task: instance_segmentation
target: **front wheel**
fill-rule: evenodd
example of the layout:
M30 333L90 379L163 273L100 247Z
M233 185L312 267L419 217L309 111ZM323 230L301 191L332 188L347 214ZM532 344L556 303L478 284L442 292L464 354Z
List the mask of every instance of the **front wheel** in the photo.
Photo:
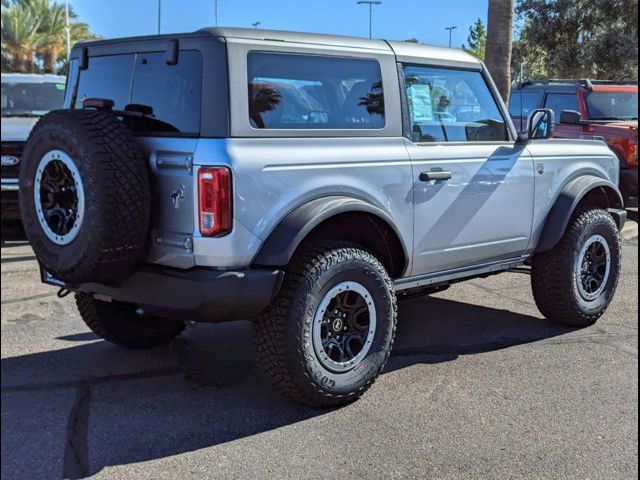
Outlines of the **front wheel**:
M563 238L551 251L536 255L533 260L532 269L532 285L534 297L538 307L545 317L555 322L575 326L587 326L596 322L604 312L612 300L617 286L621 265L621 244L618 230L611 216L605 210L586 207L578 210L572 217Z
M295 400L311 406L324 407L346 403L359 397L370 387L383 368L389 357L395 336L397 311L393 284L382 264L370 253L350 244L336 243L329 245L307 247L296 257L287 271L283 288L272 306L254 322L254 335L259 363L266 376L284 393Z

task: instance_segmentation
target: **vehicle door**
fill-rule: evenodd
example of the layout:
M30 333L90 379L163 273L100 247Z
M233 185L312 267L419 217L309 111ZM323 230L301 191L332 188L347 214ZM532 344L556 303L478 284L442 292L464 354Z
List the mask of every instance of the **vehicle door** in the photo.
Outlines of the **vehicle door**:
M408 118L407 144L413 168L414 238L413 275L443 271L498 260L520 257L527 248L532 226L532 207L534 199L534 167L531 157L523 146L516 143L513 129L508 120L506 109L483 73L479 64L477 70L470 70L414 65L403 65Z

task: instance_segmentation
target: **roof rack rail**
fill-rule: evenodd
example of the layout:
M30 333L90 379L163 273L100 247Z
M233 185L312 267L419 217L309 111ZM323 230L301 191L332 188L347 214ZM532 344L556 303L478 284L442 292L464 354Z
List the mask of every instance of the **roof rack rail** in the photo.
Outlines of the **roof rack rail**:
M613 80L602 80L580 79L549 79L545 80L527 80L521 83L520 86L533 85L550 85L554 84L561 85L578 85L583 86L589 90L592 90L594 85L638 85L638 81L628 80L619 81Z

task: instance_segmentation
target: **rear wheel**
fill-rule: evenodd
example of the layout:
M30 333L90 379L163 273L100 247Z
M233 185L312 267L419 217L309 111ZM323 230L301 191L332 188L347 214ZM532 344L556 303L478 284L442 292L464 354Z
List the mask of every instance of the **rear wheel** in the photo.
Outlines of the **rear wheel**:
M373 255L354 245L342 243L307 247L298 254L287 271L282 289L274 303L254 324L254 336L260 364L265 374L281 391L299 402L318 407L337 405L356 399L370 387L381 371L389 357L394 340L396 325L396 300L391 279L382 265Z
M76 293L76 302L80 315L89 328L98 336L112 343L133 348L148 348L167 343L179 335L185 328L184 322L178 320L149 315L135 305L117 302L105 302L97 300L91 294Z
M536 255L533 260L532 269L532 286L535 300L540 310L547 318L556 322L574 326L587 326L596 322L610 304L616 289L620 272L621 246L619 234L615 223L610 215L604 210L593 207L584 207L575 212L562 239L551 251Z

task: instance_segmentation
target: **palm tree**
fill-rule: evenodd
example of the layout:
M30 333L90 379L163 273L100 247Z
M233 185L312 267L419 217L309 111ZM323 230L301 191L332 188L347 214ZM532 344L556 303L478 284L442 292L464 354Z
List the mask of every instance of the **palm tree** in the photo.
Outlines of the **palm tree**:
M513 5L513 0L489 0L488 13L488 24L485 57L485 63L493 78L500 93L505 101L508 102L510 93L511 81L511 74L510 70L512 47L512 25L514 8Z
M42 63L42 69L47 73L55 72L61 58L66 60L65 43L66 29L65 8L62 4L49 0L2 0L2 52L12 58L12 69L18 71L34 71L34 54ZM96 37L90 33L88 25L77 21L77 15L70 7L69 11L70 27L70 36L72 43Z
M58 55L63 51L65 46L66 24L64 7L56 3L50 4L48 0L23 0L41 21L38 31L38 39L37 54L42 60L44 73L54 73L56 68L57 60Z
M24 3L12 3L3 1L1 15L1 43L2 49L11 59L12 69L19 72L34 72L34 56L39 40L38 31L41 20Z

